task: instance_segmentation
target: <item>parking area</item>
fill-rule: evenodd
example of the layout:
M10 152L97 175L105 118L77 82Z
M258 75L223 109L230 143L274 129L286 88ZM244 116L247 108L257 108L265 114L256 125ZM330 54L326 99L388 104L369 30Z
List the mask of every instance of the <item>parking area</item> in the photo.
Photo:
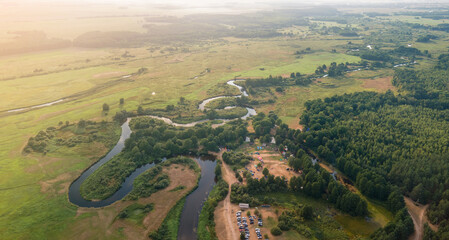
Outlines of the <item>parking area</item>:
M236 228L238 228L239 232L239 233L243 233L245 235L245 239L249 240L254 239L264 239L263 237L264 233L262 232L263 222L262 218L259 218L253 214L255 213L247 209L247 211L237 211L235 214L235 218ZM250 214L247 213L249 212Z

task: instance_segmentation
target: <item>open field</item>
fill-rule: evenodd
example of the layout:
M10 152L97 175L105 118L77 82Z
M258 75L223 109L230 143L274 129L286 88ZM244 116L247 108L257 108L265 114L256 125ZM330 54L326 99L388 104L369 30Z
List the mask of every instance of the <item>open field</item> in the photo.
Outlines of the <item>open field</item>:
M428 18L417 17L413 16L383 16L378 18L384 19L390 21L396 21L412 23L419 24L435 26L439 24L448 23L449 21L449 19L444 19L436 20Z
M293 72L299 72L303 74L310 74L314 72L318 66L320 66L324 64L328 65L332 62L342 63L349 62L356 62L360 61L360 58L343 54L326 52L317 52L319 53L308 54L299 59L297 59L292 63L283 65L279 62L277 62L272 65L271 64L258 66L257 69L245 72L242 72L242 77L267 77L270 75L274 76L278 76L287 74L288 76ZM263 71L259 70L263 68Z

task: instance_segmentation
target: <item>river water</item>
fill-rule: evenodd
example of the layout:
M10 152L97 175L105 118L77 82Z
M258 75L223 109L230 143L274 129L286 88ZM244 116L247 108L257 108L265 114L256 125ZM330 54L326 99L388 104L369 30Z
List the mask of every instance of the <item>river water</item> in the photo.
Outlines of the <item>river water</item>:
M201 157L196 159L199 164L201 168L201 178L199 182L198 187L194 192L187 196L186 200L180 219L180 225L178 231L178 240L188 240L197 239L197 230L199 218L200 213L202 209L204 203L208 197L209 194L215 184L215 174L214 170L216 165L215 159L205 158Z

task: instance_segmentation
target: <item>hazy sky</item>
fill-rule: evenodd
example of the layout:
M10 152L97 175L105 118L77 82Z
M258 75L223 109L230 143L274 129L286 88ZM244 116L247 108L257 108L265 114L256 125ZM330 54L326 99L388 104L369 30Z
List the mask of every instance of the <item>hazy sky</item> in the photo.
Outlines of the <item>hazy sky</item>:
M332 3L336 4L341 3L357 3L374 4L391 2L398 3L403 2L424 3L428 3L449 2L449 0L237 0L239 1L233 0L13 0L0 0L0 3L5 2L41 2L54 3L69 2L78 3L82 2L97 3L111 3L123 5L130 4L147 4L151 3L156 4L165 4L188 5L207 5L211 4L215 5L219 4L240 3L251 3L258 4L269 3L284 2L300 4L301 3Z

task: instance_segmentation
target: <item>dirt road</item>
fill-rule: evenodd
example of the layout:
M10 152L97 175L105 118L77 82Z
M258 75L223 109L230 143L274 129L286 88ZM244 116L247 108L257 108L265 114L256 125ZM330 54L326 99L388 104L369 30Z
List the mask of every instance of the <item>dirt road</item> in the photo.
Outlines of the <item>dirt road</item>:
M431 224L428 220L426 216L426 211L429 205L426 205L416 204L412 199L405 197L404 198L408 211L412 218L414 225L415 231L409 238L409 240L421 240L423 237L424 223L428 223L432 230L437 231L438 227L434 225Z
M223 178L229 185L229 190L228 194L224 200L219 203L215 211L215 215L216 229L217 235L220 240L239 239L240 234L237 230L237 227L233 223L232 219L235 215L236 211L238 211L238 205L232 205L230 201L231 185L236 182L238 182L233 171L223 161L223 165L222 172ZM222 157L223 151L218 155L218 159L222 160L221 155Z

